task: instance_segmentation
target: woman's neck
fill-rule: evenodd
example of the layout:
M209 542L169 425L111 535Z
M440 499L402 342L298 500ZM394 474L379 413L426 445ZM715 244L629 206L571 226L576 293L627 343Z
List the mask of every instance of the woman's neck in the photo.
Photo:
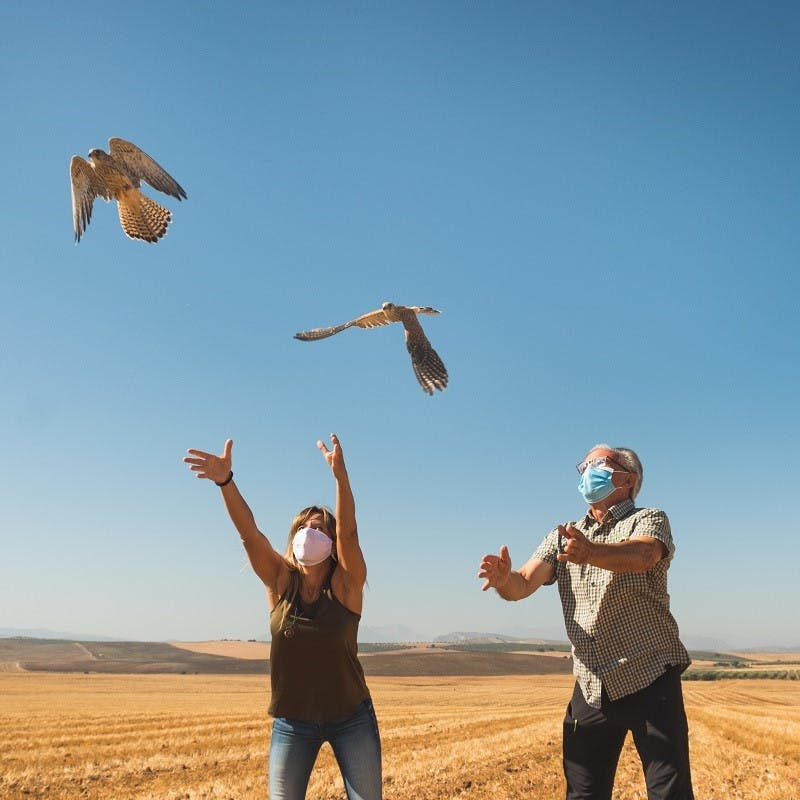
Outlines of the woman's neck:
M327 559L323 563L309 567L299 566L300 584L300 592L302 597L305 602L312 602L318 598L326 581L330 567L329 560Z

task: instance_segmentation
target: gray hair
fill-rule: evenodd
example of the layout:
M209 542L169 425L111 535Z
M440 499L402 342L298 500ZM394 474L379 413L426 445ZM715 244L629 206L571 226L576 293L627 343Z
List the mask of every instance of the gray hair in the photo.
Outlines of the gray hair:
M594 446L591 450L600 449L606 449L611 450L614 454L615 460L628 471L636 474L636 480L632 488L631 495L631 499L634 501L640 490L643 479L643 468L640 459L634 450L624 447L615 447L605 443L601 443Z

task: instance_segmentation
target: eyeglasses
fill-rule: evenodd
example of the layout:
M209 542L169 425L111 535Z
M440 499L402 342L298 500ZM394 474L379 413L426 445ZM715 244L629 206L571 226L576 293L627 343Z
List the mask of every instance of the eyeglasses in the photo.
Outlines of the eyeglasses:
M614 471L629 472L629 470L623 468L615 470L611 465L615 463L610 457L602 456L590 460L581 462L576 465L577 471L582 476L588 467L612 469L610 470Z

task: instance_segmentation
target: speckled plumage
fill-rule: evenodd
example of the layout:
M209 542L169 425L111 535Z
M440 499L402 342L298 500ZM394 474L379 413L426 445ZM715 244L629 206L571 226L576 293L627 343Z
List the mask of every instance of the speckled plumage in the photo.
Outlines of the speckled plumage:
M89 151L89 161L74 155L70 162L73 220L76 243L80 240L90 221L95 197L102 197L105 201L117 200L122 229L129 237L154 243L164 236L171 219L169 210L142 194L139 188L143 180L157 190L181 200L187 197L186 192L158 163L132 143L113 137L109 141L109 154L97 148Z

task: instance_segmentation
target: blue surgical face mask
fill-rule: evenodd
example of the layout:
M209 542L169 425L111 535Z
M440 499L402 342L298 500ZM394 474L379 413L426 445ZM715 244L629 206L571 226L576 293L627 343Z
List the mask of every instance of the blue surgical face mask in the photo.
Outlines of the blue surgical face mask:
M588 466L581 475L578 486L578 490L582 495L587 503L593 503L601 501L611 495L616 489L612 482L613 470L607 468Z

